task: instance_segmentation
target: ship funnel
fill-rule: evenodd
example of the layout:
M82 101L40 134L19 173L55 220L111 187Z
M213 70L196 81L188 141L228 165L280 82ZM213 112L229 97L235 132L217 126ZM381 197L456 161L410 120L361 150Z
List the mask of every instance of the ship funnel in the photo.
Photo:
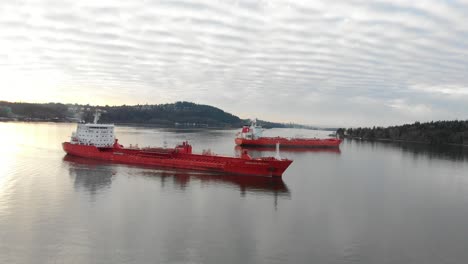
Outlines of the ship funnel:
M279 149L280 144L278 141L276 144L276 152L275 159L280 160L281 160Z

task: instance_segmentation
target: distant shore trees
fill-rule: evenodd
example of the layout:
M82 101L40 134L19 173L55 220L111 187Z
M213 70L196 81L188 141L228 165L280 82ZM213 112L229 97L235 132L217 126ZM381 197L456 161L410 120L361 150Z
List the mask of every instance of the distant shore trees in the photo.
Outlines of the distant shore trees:
M464 145L468 145L468 121L434 121L422 123L418 122L411 124L407 124L399 126L365 128L350 128L346 129L342 128L337 131L337 134L349 138L356 138L368 140L402 141L424 143L434 145L451 144Z
M9 120L34 121L78 122L79 121L92 122L94 113L97 109L101 111L100 122L154 125L170 127L174 126L189 127L238 127L249 124L249 120L240 118L234 115L212 106L187 102L179 102L167 104L142 105L100 106L73 104L50 103L42 104L0 101L0 118ZM279 127L299 127L302 125L292 124L284 124L259 120L256 122L266 128ZM306 126L301 126L304 128L310 128Z

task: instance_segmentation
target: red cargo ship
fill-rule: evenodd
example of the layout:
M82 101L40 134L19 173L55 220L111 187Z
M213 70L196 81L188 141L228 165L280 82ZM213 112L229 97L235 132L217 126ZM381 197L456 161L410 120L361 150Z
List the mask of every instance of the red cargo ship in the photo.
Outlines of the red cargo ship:
M62 144L64 151L68 154L81 157L131 164L148 165L152 166L202 171L207 171L236 174L276 177L281 177L283 173L293 161L277 157L251 158L245 150L240 157L228 157L215 155L207 152L202 154L193 154L191 145L185 142L173 148L144 148L132 147L126 148L119 144L117 140L114 136L114 125L110 124L97 124L98 115L95 116L94 124L78 124L77 131L72 134L70 142L65 142Z
M210 183L228 185L238 188L244 195L245 192L264 193L272 194L275 196L289 196L290 192L282 177L252 177L240 175L225 174L221 177L215 174L207 172L199 172L172 170L146 170L144 167L138 174L151 177L163 179L169 177L173 178L175 182L181 189L188 185L190 181L197 180L203 183ZM75 176L75 183L93 188L95 184L102 185L106 182L97 182L91 178L95 176L102 177L98 180L106 181L109 185L116 172L113 168L101 165L106 165L108 161L84 158L70 155L65 155L63 160L72 164L69 168L70 175ZM84 168L80 165L87 166Z
M252 122L251 126L243 126L242 131L238 133L235 139L236 145L243 146L271 147L272 147L279 143L281 147L290 148L314 148L318 147L323 148L325 147L338 148L342 141L341 139L333 138L320 139L318 138L295 138L273 137L262 137L262 128L254 123L256 122Z

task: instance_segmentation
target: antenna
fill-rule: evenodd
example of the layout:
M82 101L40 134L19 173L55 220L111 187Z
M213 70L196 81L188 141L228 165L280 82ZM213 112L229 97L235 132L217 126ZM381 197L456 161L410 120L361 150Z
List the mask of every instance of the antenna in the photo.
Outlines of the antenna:
M255 127L257 124L257 118L253 118L252 120L251 118L251 125Z
M278 141L276 144L276 152L275 159L280 160L281 160L279 149L280 144Z
M94 114L94 124L98 124L97 123L100 117L101 113L100 114L99 109L96 109L95 113Z

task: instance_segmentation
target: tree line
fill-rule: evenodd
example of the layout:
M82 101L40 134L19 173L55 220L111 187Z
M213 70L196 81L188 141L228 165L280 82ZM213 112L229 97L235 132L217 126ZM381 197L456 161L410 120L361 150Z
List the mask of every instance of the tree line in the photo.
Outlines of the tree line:
M0 118L8 118L13 120L32 121L51 121L74 122L80 121L89 122L93 122L93 116L96 110L100 110L101 114L100 122L107 123L151 124L165 126L184 126L207 127L237 127L250 124L249 119L242 119L234 115L212 106L183 101L169 104L138 105L104 106L97 106L77 104L48 103L42 104L18 102L10 102L0 101ZM257 123L267 128L278 127L290 127L295 124L286 124L257 120Z
M14 102L10 102L0 101L0 117L9 118L16 118L23 119L27 118L44 120L49 119L61 119L65 118L69 115L68 110L68 106L64 104L56 103L37 104L31 103Z
M468 121L434 121L422 123L418 122L411 124L407 124L399 126L382 127L348 128L349 129L342 128L338 129L337 134L343 137L364 139L369 140L377 140L400 141L425 143L433 145L454 144L468 145Z

